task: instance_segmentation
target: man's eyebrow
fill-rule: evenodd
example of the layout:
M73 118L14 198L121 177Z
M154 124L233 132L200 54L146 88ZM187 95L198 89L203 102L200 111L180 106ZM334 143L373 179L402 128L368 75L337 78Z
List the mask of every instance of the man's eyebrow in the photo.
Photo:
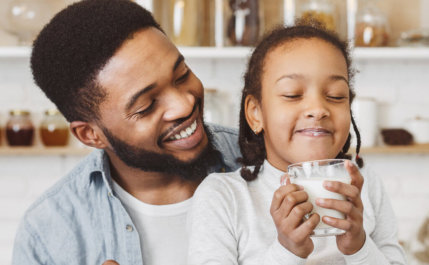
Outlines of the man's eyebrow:
M129 101L126 106L126 110L129 111L134 104L135 104L139 97L148 92L156 87L156 85L157 84L153 83L142 89L133 95Z
M173 67L173 72L175 71L184 60L184 56L181 54L180 53Z

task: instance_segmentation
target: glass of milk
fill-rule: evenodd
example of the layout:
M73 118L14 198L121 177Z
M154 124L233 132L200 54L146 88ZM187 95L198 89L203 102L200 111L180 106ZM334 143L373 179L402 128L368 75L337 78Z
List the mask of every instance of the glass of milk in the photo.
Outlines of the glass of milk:
M343 234L345 231L328 225L322 222L322 217L325 216L333 217L341 219L345 218L344 214L336 210L323 208L316 205L315 200L318 198L324 198L342 200L347 200L343 195L326 190L323 186L323 182L327 180L343 182L349 184L351 183L351 179L345 167L345 159L328 159L324 160L310 161L288 165L288 172L291 183L301 185L307 193L309 197L308 201L313 204L313 209L312 213L318 213L321 218L320 222L314 230L312 236L326 236Z

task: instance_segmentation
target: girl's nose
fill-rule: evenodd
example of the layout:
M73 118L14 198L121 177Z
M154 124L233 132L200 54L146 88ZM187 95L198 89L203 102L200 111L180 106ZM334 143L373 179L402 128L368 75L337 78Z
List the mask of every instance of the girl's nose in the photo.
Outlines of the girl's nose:
M304 114L306 118L312 118L310 119L320 120L330 116L330 113L328 109L325 105L322 99L318 97L311 100L308 100L306 108Z
M163 116L164 120L168 121L172 121L186 117L191 114L195 104L196 100L195 96L187 91L182 91L175 89L171 89L168 93L170 94L165 99L167 108Z

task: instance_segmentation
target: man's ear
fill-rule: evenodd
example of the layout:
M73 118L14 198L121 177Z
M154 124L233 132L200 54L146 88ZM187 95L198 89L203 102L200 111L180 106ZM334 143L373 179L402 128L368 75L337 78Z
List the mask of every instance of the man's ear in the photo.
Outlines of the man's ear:
M245 100L245 117L249 126L254 132L255 134L259 134L263 129L263 119L259 101L252 95L248 95Z
M99 149L104 149L107 147L107 143L105 139L104 135L101 134L101 130L96 124L80 121L74 121L70 123L70 129L73 134L79 141L88 146L93 147Z

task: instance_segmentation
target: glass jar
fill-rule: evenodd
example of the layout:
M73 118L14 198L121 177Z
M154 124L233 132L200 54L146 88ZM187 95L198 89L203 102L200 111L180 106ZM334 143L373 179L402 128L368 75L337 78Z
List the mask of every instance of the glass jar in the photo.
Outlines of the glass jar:
M34 127L32 122L30 118L30 112L25 110L10 110L10 116L8 121L6 125L6 137L8 142L10 146L30 146L33 144L34 132Z
M7 25L6 30L17 36L21 45L30 45L36 36L43 27L53 16L57 12L64 6L64 2L61 0L11 0L7 8Z
M362 47L376 47L385 46L388 44L389 36L388 24L386 15L375 5L374 1L370 0L361 0L359 3L359 7L356 15L355 36L355 46Z
M206 122L220 124L225 124L222 107L226 104L221 104L220 96L218 90L209 88L204 90L204 121Z
M164 0L161 6L162 10L161 23L166 33L176 45L183 46L200 46L201 26L201 17L203 4L201 0Z
M69 136L69 130L68 125L65 119L58 110L54 109L45 111L45 116L41 123L40 128L40 133L42 142L46 146L63 146L67 145Z
M263 1L259 0L226 0L226 33L227 45L238 46L252 46L256 45L260 38L264 29Z
M329 0L305 0L298 8L298 16L301 20L302 23L312 24L313 20L319 23L328 30L333 31L338 31L338 16L336 6Z

